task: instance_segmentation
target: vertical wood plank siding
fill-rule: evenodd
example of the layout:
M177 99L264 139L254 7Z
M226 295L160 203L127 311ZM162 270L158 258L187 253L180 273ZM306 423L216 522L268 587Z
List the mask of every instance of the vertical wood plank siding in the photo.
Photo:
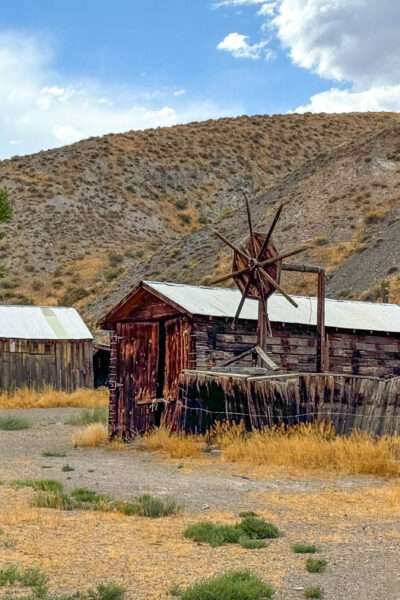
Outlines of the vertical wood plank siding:
M39 390L49 386L59 390L72 391L81 387L93 387L93 345L91 340L63 341L54 341L10 339L0 339L0 390L11 392L21 387L26 387Z

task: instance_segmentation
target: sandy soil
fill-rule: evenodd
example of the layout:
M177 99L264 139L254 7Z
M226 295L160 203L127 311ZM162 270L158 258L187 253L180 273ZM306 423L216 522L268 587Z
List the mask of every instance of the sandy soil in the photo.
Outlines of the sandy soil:
M292 600L304 598L304 586L321 585L326 599L400 600L400 483L361 477L333 478L253 475L220 463L212 456L196 463L167 461L133 447L128 450L74 449L71 445L71 434L77 429L64 423L77 410L71 409L17 411L32 420L33 426L29 430L13 432L0 431L0 528L0 565L15 563L39 566L49 574L53 589L60 591L81 589L105 580L121 582L128 588L128 600L156 600L170 597L168 592L173 585L186 585L202 577L233 568L252 568L277 588L277 597ZM93 512L64 512L32 508L32 490L15 490L8 484L20 478L51 478L63 481L67 489L84 485L123 499L145 492L176 497L185 507L184 515L157 520ZM230 545L214 549L185 540L181 534L188 523L201 519L232 522L243 509L254 510L277 524L285 534L281 539L272 541L265 549L254 551ZM320 575L307 573L304 566L305 557L291 552L291 544L300 541L316 543L329 564L326 572ZM42 451L63 449L67 456L62 458L42 457ZM68 463L75 470L64 474L61 467Z

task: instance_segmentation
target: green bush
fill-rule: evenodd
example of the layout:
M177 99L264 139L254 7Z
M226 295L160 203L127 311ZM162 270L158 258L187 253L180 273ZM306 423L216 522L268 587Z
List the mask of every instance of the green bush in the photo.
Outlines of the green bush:
M28 429L32 426L29 420L25 418L9 415L11 416L0 416L0 430L15 431Z
M292 546L292 549L294 553L303 554L313 554L319 551L318 550L317 547L313 544L297 543Z
M28 479L23 480L15 480L13 483L14 486L19 487L30 487L37 491L43 492L62 493L63 491L63 484L56 480L46 479L38 480Z
M257 576L249 571L231 571L215 577L204 580L188 588L184 591L179 593L181 600L263 600L272 598L274 592L272 587L264 582Z
M248 543L247 547L250 548L249 543L245 540L260 540L276 538L280 536L280 530L274 525L254 516L246 516L241 522L231 525L220 525L210 522L200 522L187 527L184 533L185 537L199 543L207 543L214 547L229 543L240 543L240 538L243 538L244 544ZM250 546L255 549L258 544L254 544ZM259 545L259 547L264 547L264 545Z
M242 531L250 538L255 539L272 539L277 538L281 535L279 530L276 526L271 523L267 522L261 518L252 516L248 516L243 519L239 526Z
M322 573L325 569L327 565L327 561L323 559L309 558L308 558L306 562L306 570L311 573Z
M238 539L240 546L246 549L260 549L265 548L267 544L266 544L265 540L261 539L256 539L250 538L244 535L243 535Z

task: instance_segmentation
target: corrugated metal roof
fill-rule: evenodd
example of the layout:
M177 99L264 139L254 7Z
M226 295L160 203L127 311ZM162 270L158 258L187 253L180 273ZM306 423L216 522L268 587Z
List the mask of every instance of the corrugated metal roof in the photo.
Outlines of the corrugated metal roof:
M68 340L93 339L92 335L76 309L67 307L48 307L9 305L0 305L0 338L10 338L44 340Z
M218 317L234 317L241 297L239 289L230 289L148 281L143 281L147 286L180 306L191 314ZM326 326L345 329L368 330L400 333L400 306L392 304L384 304L356 301L326 299ZM316 325L317 317L317 301L316 297L292 296L298 305L298 309L294 307L283 297L275 292L268 301L268 310L271 322L280 322L305 325ZM256 300L246 299L241 315L242 319L256 320L258 316L258 304Z

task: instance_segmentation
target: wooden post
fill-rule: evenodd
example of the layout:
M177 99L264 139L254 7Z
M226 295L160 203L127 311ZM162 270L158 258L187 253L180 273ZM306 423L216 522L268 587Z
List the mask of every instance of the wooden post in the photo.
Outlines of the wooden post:
M264 304L262 300L258 300L258 313L257 336L257 344L261 349L265 351L266 347L266 339L268 335L268 325L266 320L266 316ZM256 364L258 366L263 366L261 357L258 354Z
M318 273L318 285L317 308L317 332L318 336L317 345L317 372L325 372L327 367L326 362L326 348L325 325L325 272L321 269Z
M118 352L118 339L117 334L114 330L111 337L110 350L109 379L109 409L108 426L109 436L113 437L118 434L120 425L118 417L118 399L117 376Z

